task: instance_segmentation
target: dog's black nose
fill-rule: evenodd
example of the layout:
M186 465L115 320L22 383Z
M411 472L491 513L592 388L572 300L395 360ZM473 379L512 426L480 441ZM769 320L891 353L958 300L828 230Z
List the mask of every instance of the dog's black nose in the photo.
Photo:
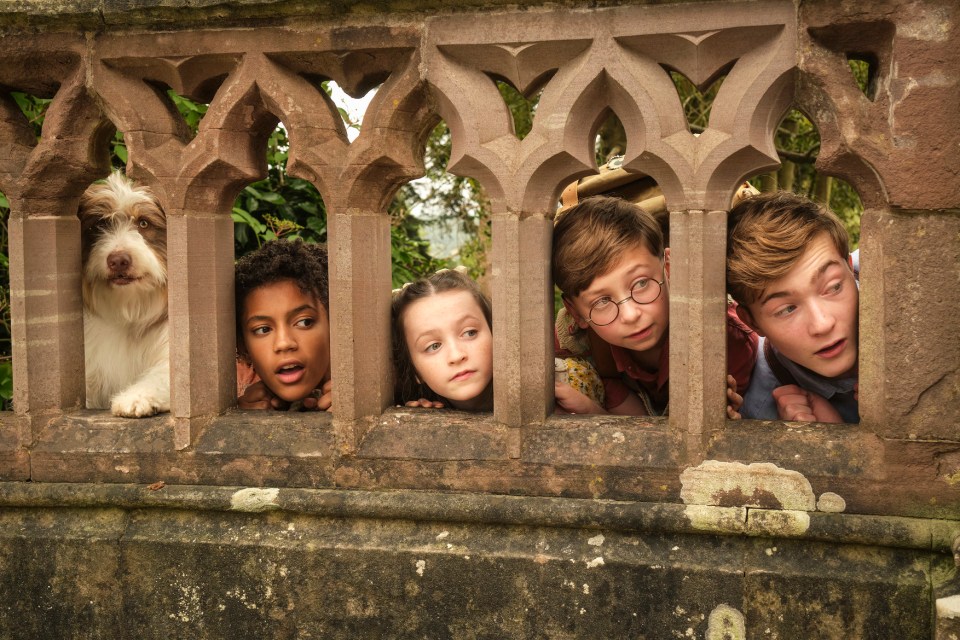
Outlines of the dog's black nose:
M127 270L131 264L131 258L128 252L120 251L114 251L108 255L107 262L109 269L114 272L119 272L121 273Z

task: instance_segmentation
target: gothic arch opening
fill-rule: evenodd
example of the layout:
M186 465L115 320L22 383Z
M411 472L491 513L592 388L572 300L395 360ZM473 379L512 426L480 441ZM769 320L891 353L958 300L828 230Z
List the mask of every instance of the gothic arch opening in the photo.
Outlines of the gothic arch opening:
M820 147L820 134L814 123L799 109L791 109L781 121L774 141L782 164L778 170L770 173L751 177L748 181L762 192L781 190L789 191L806 196L829 207L843 222L850 237L851 249L859 248L860 232L860 218L863 211L863 205L857 190L849 183L838 177L824 175L816 170L815 163Z

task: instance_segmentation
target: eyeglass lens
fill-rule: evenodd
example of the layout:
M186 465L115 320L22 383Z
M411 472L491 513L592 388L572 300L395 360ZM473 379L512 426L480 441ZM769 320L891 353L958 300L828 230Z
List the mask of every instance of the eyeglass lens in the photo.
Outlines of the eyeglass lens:
M636 303L641 305L653 303L659 296L661 292L661 286L659 282L651 278L638 280L631 289L630 296L619 302L606 298L599 301L592 306L589 315L590 321L597 326L603 326L614 322L618 316L620 305L632 299Z

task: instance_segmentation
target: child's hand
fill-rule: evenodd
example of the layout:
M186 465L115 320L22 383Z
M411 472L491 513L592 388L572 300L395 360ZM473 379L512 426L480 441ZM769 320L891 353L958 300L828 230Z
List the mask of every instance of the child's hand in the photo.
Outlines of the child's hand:
M609 412L599 406L596 402L568 384L555 382L556 413L584 414L605 414Z
M742 418L738 410L742 407L743 399L741 395L737 393L737 383L734 377L728 374L727 379L727 397L728 401L727 410L727 415L729 419L738 420Z
M243 394L238 400L238 407L241 409L254 410L285 409L289 404L273 394L261 380L247 387Z
M332 381L329 380L320 387L320 396L311 395L305 398L302 402L303 408L307 410L324 411L332 411Z
M444 408L444 404L439 401L432 401L425 398L420 398L419 400L415 400L406 402L404 406L409 407L434 408L439 409Z
M839 423L843 421L837 410L824 398L818 394L804 389L796 385L786 385L774 389L772 394L777 403L778 413L781 420L796 421L807 421L827 423Z

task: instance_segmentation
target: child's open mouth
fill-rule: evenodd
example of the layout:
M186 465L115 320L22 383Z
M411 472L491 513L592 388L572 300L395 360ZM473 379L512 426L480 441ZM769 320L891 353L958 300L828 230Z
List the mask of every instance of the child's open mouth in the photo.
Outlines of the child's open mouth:
M302 364L296 363L284 364L276 370L276 376L283 384L294 384L302 378L305 372L305 368Z
M842 352L846 343L846 339L841 339L816 352L816 355L826 358L830 358L834 357Z

